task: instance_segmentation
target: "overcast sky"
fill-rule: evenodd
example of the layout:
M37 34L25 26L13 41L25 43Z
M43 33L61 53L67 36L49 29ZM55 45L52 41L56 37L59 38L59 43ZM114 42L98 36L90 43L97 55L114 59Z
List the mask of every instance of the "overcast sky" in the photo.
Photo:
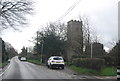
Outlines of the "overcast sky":
M118 36L118 1L120 0L81 0L81 1L65 18L61 21L66 23L72 19L74 20L78 20L79 15L83 16L84 15L88 17L89 17L90 23L90 27L101 37L100 42L104 44L106 48L110 48L110 46L109 42L114 41L112 40L117 40ZM29 21L28 19L29 24L27 28L22 29L22 32L18 32L7 30L3 32L2 38L5 42L9 42L12 46L20 52L22 47L25 46L33 46L33 43L28 41L28 40L32 40L32 36L33 38L36 34L34 33L39 29L40 29L46 25L46 23L50 22L54 22L57 21L70 7L78 0L33 0L35 3L35 13L32 17L28 17Z

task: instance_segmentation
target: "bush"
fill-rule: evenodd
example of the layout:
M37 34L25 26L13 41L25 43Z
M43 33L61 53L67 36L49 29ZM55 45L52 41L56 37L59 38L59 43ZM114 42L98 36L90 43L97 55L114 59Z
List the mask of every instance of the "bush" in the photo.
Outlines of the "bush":
M77 66L78 67L86 68L98 70L100 71L104 66L105 61L103 60L105 59L94 58L90 59L92 58L75 58L77 59L73 59L73 65Z

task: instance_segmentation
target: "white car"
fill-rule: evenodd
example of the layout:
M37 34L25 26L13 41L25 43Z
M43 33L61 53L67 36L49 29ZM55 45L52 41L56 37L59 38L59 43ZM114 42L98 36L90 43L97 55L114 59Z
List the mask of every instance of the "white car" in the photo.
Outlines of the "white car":
M21 57L20 59L21 61L25 61L28 60L24 57Z
M60 66L63 70L64 68L64 61L62 57L60 56L52 56L48 59L47 66L48 64L48 68L57 68L55 67L60 68Z

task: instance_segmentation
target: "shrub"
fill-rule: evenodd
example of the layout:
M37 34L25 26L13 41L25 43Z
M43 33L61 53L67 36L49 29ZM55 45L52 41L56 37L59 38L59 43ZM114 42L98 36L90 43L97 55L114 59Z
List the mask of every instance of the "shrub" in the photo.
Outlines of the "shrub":
M77 59L73 59L73 65L77 66L78 67L86 68L98 70L100 71L104 66L104 62L105 63L104 59L96 58L91 58L93 59L89 58L75 58Z

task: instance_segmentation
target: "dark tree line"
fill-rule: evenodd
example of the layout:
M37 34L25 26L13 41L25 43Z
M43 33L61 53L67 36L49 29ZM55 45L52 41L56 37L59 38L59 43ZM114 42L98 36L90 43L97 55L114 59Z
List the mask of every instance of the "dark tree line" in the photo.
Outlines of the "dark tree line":
M2 40L2 62L7 61L9 59L10 59L15 56L18 55L18 54L14 48L8 43L7 43Z
M7 47L5 47L5 43L2 39L2 62L7 61L9 59L9 55L5 48Z
M109 56L111 59L109 60L111 60L113 65L117 65L119 62L120 58L120 51L119 53L120 47L120 41L116 43L116 45L111 49L113 50L110 50ZM120 65L120 64L119 64L119 65Z

